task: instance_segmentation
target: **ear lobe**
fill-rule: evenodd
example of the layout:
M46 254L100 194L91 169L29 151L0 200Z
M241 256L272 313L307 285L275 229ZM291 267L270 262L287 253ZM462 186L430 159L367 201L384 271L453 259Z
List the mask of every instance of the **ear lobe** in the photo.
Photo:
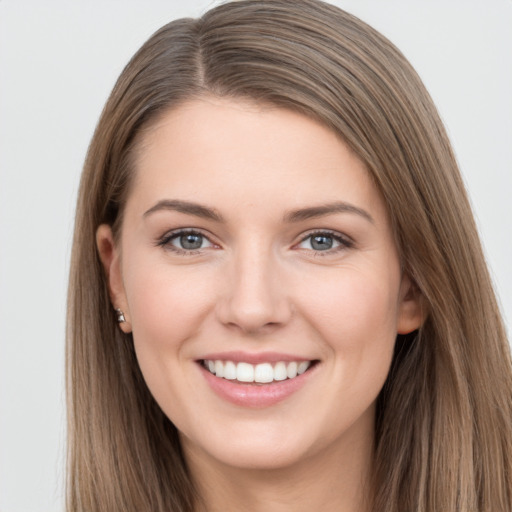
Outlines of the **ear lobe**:
M105 273L111 302L114 309L120 309L123 313L125 321L119 324L120 328L126 333L131 332L131 324L129 318L128 306L121 272L120 259L120 252L115 243L111 227L106 224L101 224L96 231L96 242L97 248Z
M400 301L398 310L397 329L397 334L407 334L421 327L426 317L426 310L423 297L416 284L406 275L403 275L400 289Z

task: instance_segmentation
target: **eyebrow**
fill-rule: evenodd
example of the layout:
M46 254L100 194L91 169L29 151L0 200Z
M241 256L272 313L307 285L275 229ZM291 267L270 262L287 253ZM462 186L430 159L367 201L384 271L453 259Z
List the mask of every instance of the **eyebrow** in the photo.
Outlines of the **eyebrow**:
M367 211L349 203L341 202L330 203L296 210L286 213L284 217L285 222L293 223L325 216L337 213L350 213L358 215L362 217L374 225L374 220L370 214Z
M195 216L202 218L219 222L224 222L224 220L220 214L213 209L193 202L178 200L173 200L165 199L159 201L152 207L143 214L144 218L153 213L164 210L176 211L178 212Z
M327 204L309 207L291 211L286 213L283 218L285 223L294 223L338 213L350 213L358 215L370 222L374 225L374 220L370 214L363 209L349 203L343 202L334 202ZM169 210L223 223L224 219L216 210L194 202L179 200L164 199L159 201L142 215L145 217L155 212Z

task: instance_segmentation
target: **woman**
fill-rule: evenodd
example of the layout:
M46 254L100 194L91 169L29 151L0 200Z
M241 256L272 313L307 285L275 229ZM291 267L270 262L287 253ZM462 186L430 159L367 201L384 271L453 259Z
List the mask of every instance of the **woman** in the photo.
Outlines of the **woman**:
M446 134L424 86L399 51L373 29L339 9L317 1L252 0L223 4L196 20L178 20L160 29L136 54L121 75L105 107L87 156L79 197L71 273L68 328L69 438L69 510L299 510L317 506L325 510L434 511L510 511L512 504L512 377L509 349L466 195Z

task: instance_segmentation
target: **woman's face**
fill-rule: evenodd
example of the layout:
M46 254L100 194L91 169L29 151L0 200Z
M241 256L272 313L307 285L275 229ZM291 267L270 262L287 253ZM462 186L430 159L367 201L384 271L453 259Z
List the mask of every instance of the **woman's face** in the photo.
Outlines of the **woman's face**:
M384 204L364 165L332 131L308 118L287 110L226 99L205 98L187 103L168 113L145 134L139 146L135 179L126 207L119 245L114 245L109 227L98 229L98 247L107 272L114 306L123 309L127 321L120 327L127 332L131 330L141 370L154 398L179 430L185 453L195 460L207 460L239 467L263 468L282 467L326 453L345 452L355 446L372 445L375 400L388 374L396 335L417 328L420 322L419 304L407 278L401 275L399 260Z

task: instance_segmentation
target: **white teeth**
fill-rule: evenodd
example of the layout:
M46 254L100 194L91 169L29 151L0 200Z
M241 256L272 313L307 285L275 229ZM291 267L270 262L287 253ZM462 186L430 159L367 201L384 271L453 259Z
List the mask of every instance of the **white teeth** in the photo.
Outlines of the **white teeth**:
M286 366L284 362L279 362L275 365L274 370L274 380L281 381L286 379L287 377L287 370Z
M241 362L237 364L236 370L237 380L241 382L254 382L254 366L250 364Z
M215 360L215 374L219 377L223 377L224 375L224 366L222 361L217 360L216 362Z
M287 377L291 379L297 376L297 368L298 366L296 362L292 362L287 365Z
M260 383L269 383L275 381L282 381L287 379L292 379L305 372L311 365L311 361L307 361L297 362L293 361L288 363L282 362L277 362L273 367L271 363L262 363L255 365L243 362L236 363L232 361L212 360L205 360L204 365L212 374L230 380L234 380L247 383L255 382Z
M274 381L274 372L271 364L267 363L263 363L255 366L255 372L254 381L260 383L268 383Z
M310 363L305 361L298 364L297 371L297 373L298 375L302 374L309 368L310 364Z
M229 380L233 380L237 379L237 368L235 364L231 361L227 361L224 366L223 375L224 378Z

